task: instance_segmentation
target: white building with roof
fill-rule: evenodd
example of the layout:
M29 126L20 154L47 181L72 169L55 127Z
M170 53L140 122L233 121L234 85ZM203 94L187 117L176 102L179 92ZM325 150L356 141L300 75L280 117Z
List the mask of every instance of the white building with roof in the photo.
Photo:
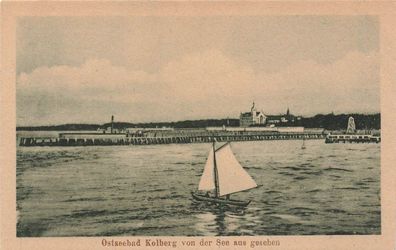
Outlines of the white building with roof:
M254 125L266 124L266 117L263 112L257 110L255 106L255 105L254 101L250 112L241 113L240 116L240 127L248 127Z

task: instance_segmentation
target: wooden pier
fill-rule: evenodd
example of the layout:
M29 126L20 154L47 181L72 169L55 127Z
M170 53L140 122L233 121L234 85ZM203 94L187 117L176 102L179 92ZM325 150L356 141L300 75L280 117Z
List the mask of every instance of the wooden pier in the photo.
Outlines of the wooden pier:
M19 139L19 146L24 146L28 147L37 146L102 146L125 145L142 145L165 144L205 143L209 143L215 140L219 142L232 141L252 141L275 140L281 140L324 139L326 135L322 133L231 133L219 133L209 134L203 135L192 135L170 136L146 136L136 137L125 134L61 134L59 138L39 137L23 137Z
M330 134L326 136L325 143L379 143L381 142L381 138L378 134L377 136L368 134Z

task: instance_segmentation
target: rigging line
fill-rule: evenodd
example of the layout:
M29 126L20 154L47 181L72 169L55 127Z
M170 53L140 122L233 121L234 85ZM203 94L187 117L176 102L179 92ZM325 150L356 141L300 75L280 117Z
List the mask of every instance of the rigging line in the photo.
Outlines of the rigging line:
M226 143L222 145L222 146L215 150L216 153L218 151L227 145L231 143L230 142L226 142Z

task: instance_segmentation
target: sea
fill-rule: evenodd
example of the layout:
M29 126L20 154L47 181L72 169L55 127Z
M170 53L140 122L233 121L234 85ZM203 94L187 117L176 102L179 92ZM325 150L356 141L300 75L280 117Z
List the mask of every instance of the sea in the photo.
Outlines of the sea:
M131 146L46 147L17 147L17 237L82 236L212 236L307 235L364 235L381 233L380 180L380 144L325 144L323 140L306 140L304 150L301 139L266 141L232 142L231 147L237 159L260 187L232 195L232 199L251 200L250 204L244 209L228 207L220 207L205 203L196 203L190 193L196 191L211 145L210 143ZM25 136L33 132L18 132L18 136Z

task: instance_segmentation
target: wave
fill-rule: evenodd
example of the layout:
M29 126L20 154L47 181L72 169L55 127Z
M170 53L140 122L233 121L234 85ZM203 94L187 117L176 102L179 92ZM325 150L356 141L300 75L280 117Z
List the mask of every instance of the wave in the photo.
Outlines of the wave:
M295 174L294 173L286 172L279 172L279 174L289 176L295 176Z
M355 182L354 184L358 186L365 186L369 183L365 182Z
M329 167L322 170L325 171L338 171L351 172L355 172L352 170L346 169L333 167Z
M320 189L312 189L314 190L305 191L308 193L314 193L324 191Z
M364 188L362 187L337 187L339 188L335 188L333 189L346 190L358 190Z
M289 166L283 168L285 169L289 169L295 171L297 171L306 170L307 168L303 166L301 167L300 168L301 164L300 166L295 166L297 167Z
M78 202L85 201L83 202L88 201L105 201L105 199L98 197L95 197L91 198L82 198L68 199L63 201L66 202Z
M110 212L106 210L79 210L77 211L73 211L71 215L70 215L66 217L75 218L79 218L92 217L106 215Z
M271 190L263 192L268 194L277 193L279 194L280 193L282 193L282 192L274 190Z
M249 167L243 167L246 169L253 169L260 170L263 168L257 167L253 167L255 166L251 167L253 166Z
M159 197L157 198L162 200L166 199L175 199L182 198L186 198L185 196L181 195L171 195L173 194Z
M313 175L318 176L324 173L322 172L324 171L319 170L317 171L305 171L301 172L302 174Z
M379 182L370 177L369 177L367 178L362 179L362 181L369 182L370 183L375 182Z
M331 174L328 176L333 177L337 179L342 178L342 176Z
M163 173L164 172L174 172L178 170L175 169L166 169L162 170ZM160 172L162 171L157 171Z
M301 216L317 215L318 213L319 212L315 209L307 207L297 207L287 210L289 211L293 214L295 214Z
M326 212L340 214L344 214L348 213L346 211L341 209L332 208L330 209L325 209L324 211Z

